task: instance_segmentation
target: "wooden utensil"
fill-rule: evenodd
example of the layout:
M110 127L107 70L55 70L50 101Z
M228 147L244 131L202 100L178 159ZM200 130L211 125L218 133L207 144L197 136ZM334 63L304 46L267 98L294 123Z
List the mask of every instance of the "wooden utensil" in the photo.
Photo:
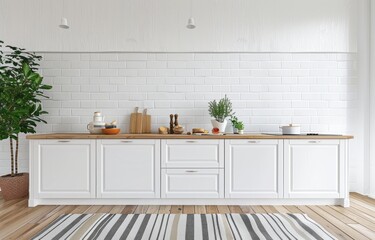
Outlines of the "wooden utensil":
M151 115L148 115L147 113L147 109L148 108L144 109L143 114L142 129L142 133L151 133Z
M141 129L139 133L141 133L142 127L142 113L138 113L139 108L137 106L132 114L131 112L130 121L130 125L129 132L132 134L138 133L138 124L140 124L140 129ZM138 119L139 118L141 119Z

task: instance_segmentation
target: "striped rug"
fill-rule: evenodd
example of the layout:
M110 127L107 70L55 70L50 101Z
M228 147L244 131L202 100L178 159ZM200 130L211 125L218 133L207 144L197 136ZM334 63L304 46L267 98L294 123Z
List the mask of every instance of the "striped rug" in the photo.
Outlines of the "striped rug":
M127 214L70 214L68 215L63 215L48 226L32 239L98 239L102 240L113 239L190 239L196 240L203 239L243 239L241 240L253 239L336 239L315 222L304 214Z

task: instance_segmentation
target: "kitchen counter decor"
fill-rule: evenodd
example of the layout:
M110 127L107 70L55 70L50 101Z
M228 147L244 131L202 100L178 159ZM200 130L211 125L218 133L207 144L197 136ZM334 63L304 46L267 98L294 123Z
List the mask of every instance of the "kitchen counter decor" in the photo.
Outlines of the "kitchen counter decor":
M211 121L213 128L218 128L220 133L221 132L225 132L226 127L227 123L227 118L233 114L232 105L231 101L228 99L226 95L224 95L226 96L218 101L214 100L210 102L209 103L209 109L208 109L210 116L214 118Z

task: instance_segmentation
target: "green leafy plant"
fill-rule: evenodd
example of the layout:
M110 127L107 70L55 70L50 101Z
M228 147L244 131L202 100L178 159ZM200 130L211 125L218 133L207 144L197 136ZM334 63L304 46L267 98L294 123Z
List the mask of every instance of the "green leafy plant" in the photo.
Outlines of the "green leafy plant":
M19 133L35 133L35 128L39 122L47 123L40 116L48 113L42 110L41 99L49 97L44 95L44 90L48 90L53 87L43 83L43 77L37 72L41 56L38 56L33 53L28 52L21 48L10 46L4 46L4 42L0 40L0 140L10 139L11 169L11 176L16 176L18 172ZM14 148L15 141L15 150Z
M231 117L230 120L233 126L236 126L234 125L238 122L238 118L233 114L229 117Z
M242 121L237 121L239 122L235 122L237 123L233 126L239 130L244 130L244 125Z
M215 118L216 120L217 121L221 123L228 117L232 115L232 104L230 100L228 99L226 95L224 95L226 96L218 101L220 102L218 102L215 100L209 102L209 110L208 110L211 117Z

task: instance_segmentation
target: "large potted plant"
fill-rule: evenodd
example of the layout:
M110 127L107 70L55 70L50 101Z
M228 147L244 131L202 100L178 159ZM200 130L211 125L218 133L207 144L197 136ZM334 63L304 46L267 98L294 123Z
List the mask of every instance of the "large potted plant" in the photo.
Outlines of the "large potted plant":
M10 153L10 174L0 176L0 187L5 200L20 198L28 195L28 173L18 173L19 133L35 133L35 128L39 122L47 123L39 117L47 112L42 110L41 99L49 97L44 95L44 90L48 90L52 88L51 86L44 84L42 76L36 72L38 68L41 57L17 47L9 46L4 46L4 42L0 40L0 140L4 140L9 139Z
M226 118L232 115L232 104L230 100L228 99L226 95L225 96L225 97L221 99L217 102L216 100L209 102L209 115L215 119L210 120L214 128L218 128L220 133L221 132L225 132L226 127L227 123L227 119Z

